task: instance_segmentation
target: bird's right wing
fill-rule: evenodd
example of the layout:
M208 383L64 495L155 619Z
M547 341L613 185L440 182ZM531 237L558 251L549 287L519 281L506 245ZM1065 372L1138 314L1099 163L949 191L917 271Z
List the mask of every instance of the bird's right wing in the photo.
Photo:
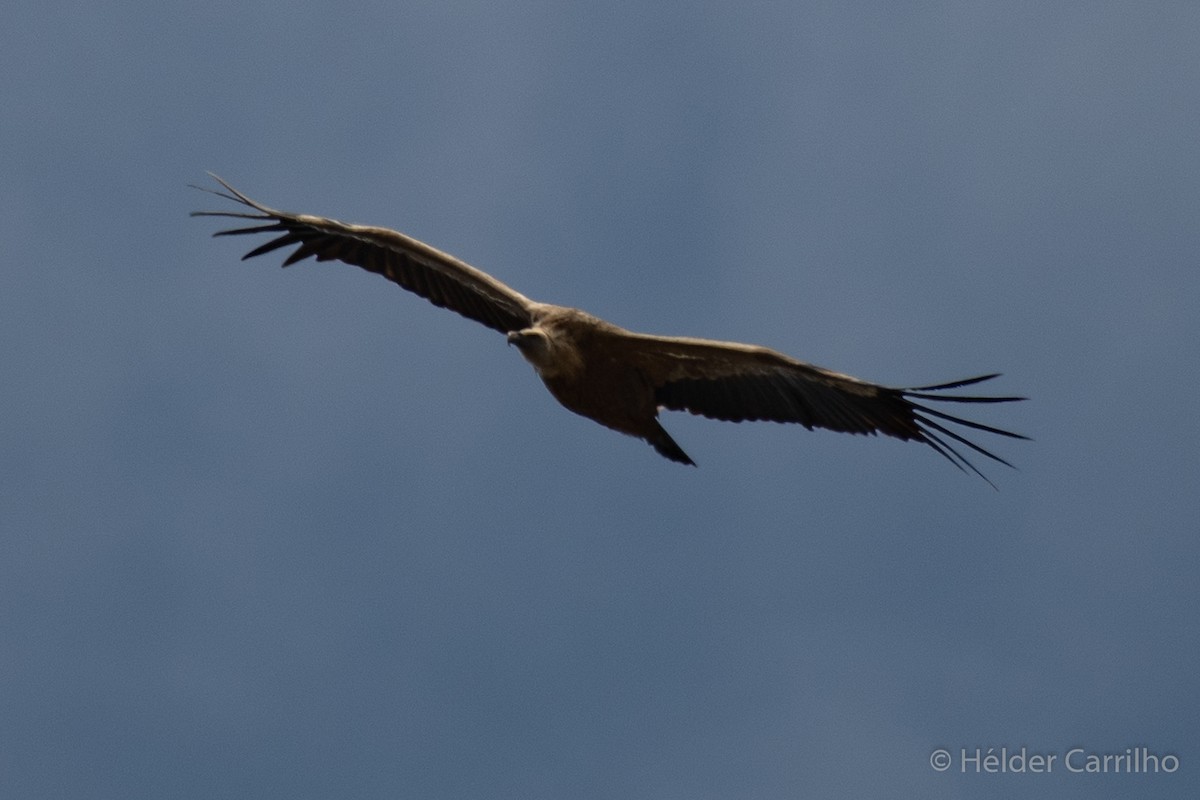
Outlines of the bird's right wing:
M738 343L678 337L653 336L623 331L613 338L613 346L621 349L624 358L635 365L654 389L657 402L662 407L727 421L766 420L861 434L878 434L923 442L956 465L988 479L952 445L952 440L990 459L1011 466L1008 462L943 423L949 423L1008 438L1025 439L1022 435L946 413L926 405L927 401L975 404L1007 403L1025 399L1011 396L965 395L942 392L987 381L998 376L985 375L949 383L909 388L896 388L871 383L796 360L767 348Z
M203 189L246 206L253 211L196 211L192 216L214 216L258 221L262 224L218 231L215 236L260 234L279 234L276 238L248 252L243 260L293 245L298 246L283 262L284 267L313 256L319 261L338 260L381 275L438 306L449 309L503 333L529 327L532 323L531 310L538 305L495 278L441 251L396 231L384 228L349 224L322 217L274 210L249 198L215 175L211 175L227 192Z

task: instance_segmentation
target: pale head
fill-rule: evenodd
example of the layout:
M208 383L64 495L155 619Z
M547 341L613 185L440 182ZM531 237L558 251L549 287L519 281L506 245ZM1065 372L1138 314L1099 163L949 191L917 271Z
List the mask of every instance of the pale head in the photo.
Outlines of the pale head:
M515 345L526 359L542 377L550 377L562 374L580 366L580 356L574 344L566 337L547 327L535 326L507 333L507 340L510 345Z

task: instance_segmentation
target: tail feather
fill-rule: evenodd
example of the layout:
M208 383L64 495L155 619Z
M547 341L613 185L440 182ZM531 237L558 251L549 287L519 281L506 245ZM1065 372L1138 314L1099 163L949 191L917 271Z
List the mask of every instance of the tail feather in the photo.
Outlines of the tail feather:
M654 430L645 438L654 448L660 454L670 460L687 465L696 466L694 461L689 457L656 420Z

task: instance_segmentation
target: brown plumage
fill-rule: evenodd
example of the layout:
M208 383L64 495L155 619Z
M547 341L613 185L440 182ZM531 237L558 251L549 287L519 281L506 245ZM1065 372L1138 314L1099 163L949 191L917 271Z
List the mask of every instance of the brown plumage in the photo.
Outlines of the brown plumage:
M995 378L995 373L933 386L894 388L872 384L796 360L770 349L739 343L633 333L577 309L532 301L486 273L417 240L390 229L348 224L322 217L278 211L255 202L213 174L226 191L204 190L246 206L252 211L197 211L193 215L255 220L260 224L219 231L214 236L268 233L277 236L247 253L243 260L291 246L297 247L282 263L285 267L312 256L319 261L338 260L380 274L409 291L505 334L533 366L554 397L568 409L612 429L644 439L666 458L688 465L695 464L660 425L657 412L663 407L727 421L767 420L852 433L885 435L925 443L958 467L988 479L953 446L952 441L1002 464L1010 463L944 425L948 423L1009 438L1028 437L957 417L923 405L923 401L979 404L1018 401L1021 397L939 394Z

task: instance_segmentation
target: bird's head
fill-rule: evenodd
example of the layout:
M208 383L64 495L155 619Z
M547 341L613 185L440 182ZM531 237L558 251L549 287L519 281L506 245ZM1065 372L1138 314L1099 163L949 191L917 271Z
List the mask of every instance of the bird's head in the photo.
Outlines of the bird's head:
M549 337L541 328L526 328L520 330L512 331L507 334L508 345L516 345L525 357L533 361L538 353L548 352L550 346Z
M572 361L562 351L562 343L555 340L546 329L539 327L531 327L507 333L508 344L517 346L524 358L534 366L538 373L544 377L553 375L558 373Z

